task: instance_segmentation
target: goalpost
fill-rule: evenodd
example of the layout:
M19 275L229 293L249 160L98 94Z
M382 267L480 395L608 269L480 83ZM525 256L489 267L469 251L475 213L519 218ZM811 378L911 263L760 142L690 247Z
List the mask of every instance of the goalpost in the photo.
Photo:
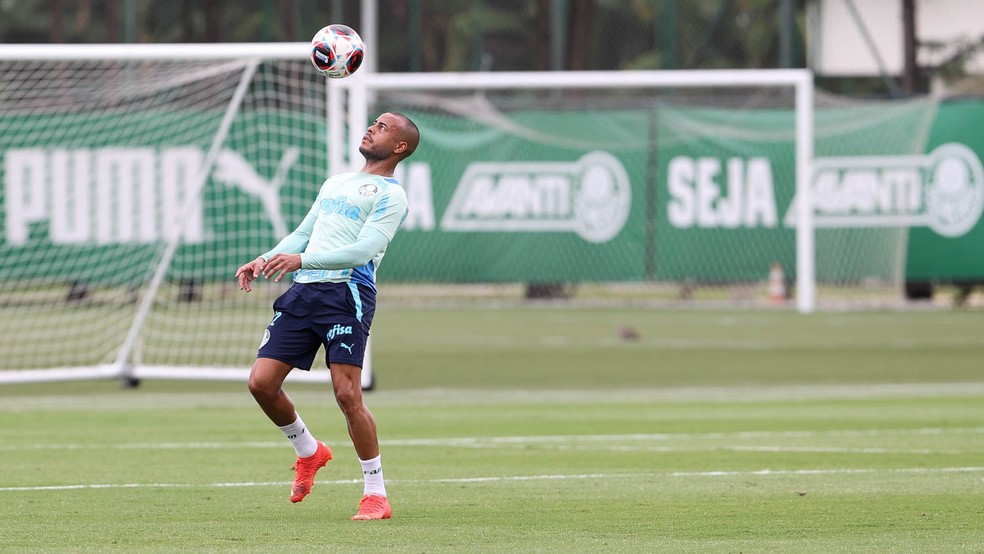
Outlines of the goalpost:
M0 45L0 174L3 184L3 260L0 264L0 335L3 341L0 383L111 378L133 385L145 378L245 380L274 299L288 284L258 283L249 296L237 290L234 269L275 244L306 213L322 180L343 167L327 167L325 79L311 69L308 43L277 44L71 45ZM290 381L330 381L325 369L291 373ZM373 376L369 359L363 372L363 388L372 388Z
M502 92L507 104L582 107L601 99L633 106L641 99L685 99L698 109L710 105L691 96L699 90L712 105L736 91L751 91L753 99L769 89L780 101L769 106L793 115L784 131L793 168L781 177L805 199L812 155L813 82L809 71L664 71L423 74L375 74L365 70L348 79L327 82L310 68L307 43L276 44L0 46L0 148L4 222L0 256L0 335L4 343L0 383L107 378L133 384L142 379L245 379L273 300L288 284L260 283L249 296L240 292L232 276L236 268L276 242L306 213L316 188L327 175L352 166L364 128L377 112L403 110L420 118L426 152L399 176L412 184L434 157L446 155L434 141L457 139L431 117L451 113L479 142L490 132L525 136L577 152L592 142L525 127L523 110L514 121L492 106ZM795 248L798 310L814 310L812 212L799 209ZM472 282L474 275L413 274L417 267L400 261L418 253L419 238L409 221L404 245L388 254L383 279L392 273L394 281ZM558 217L537 224L540 229L577 232L583 242L604 245L607 211L589 213L582 222ZM576 167L602 180L601 186L582 182L579 200L556 188L567 200L581 202L587 189L603 192L607 177L590 163L610 164L602 143ZM488 222L457 219L449 209L440 224L452 238L469 229L483 231ZM428 265L452 267L478 253L454 246L436 256L454 255L455 263ZM553 182L570 177L570 163L550 163ZM325 381L329 376L325 371L293 372L290 379ZM362 382L367 389L374 383L369 355ZM523 231L528 223L511 216L511 230ZM524 160L514 155L501 160L506 165ZM488 266L490 281L504 279ZM423 247L446 248L439 239Z
M412 209L380 274L383 288L404 283L624 283L673 288L672 306L695 306L700 291L708 291L712 302L742 307L770 305L747 300L777 263L785 270L794 299L784 304L806 314L826 305L829 291L861 290L874 280L895 286L903 257L906 228L846 229L842 219L818 218L813 185L815 148L824 171L836 160L855 155L921 154L932 103L850 104L815 97L812 73L806 70L760 70L379 74L365 68L348 79L327 81L310 68L307 43L274 44L0 46L0 179L3 185L0 254L0 383L74 379L245 379L272 303L288 284L264 282L245 295L232 278L237 267L272 245L304 216L323 178L361 162L357 147L369 121L386 110L407 112L423 130L421 148L397 169ZM292 373L291 379L328 380L324 370ZM373 386L370 355L362 385Z
M866 309L903 306L909 221L921 201L912 163L926 167L926 148L936 112L936 100L862 101L815 93L812 74L805 69L780 70L505 72L441 74L356 74L332 87L329 121L339 121L347 113L349 144L357 144L365 123L383 111L404 111L424 127L421 149L398 169L413 209L387 262L386 280L399 283L525 283L527 298L551 294L603 301L613 296L657 307L793 308L804 314L818 309ZM340 126L330 130L336 145L345 137Z
M673 118L705 117L708 108L746 115L725 125L733 129L762 115L773 120L765 129L746 129L751 142L767 143L768 149L777 149L783 173L774 175L776 182L801 201L790 209L795 218L795 243L784 249L795 253L789 272L795 272L795 308L804 314L815 310L816 294L813 212L809 198L814 132L814 82L808 69L776 70L505 72L437 74L392 74L364 73L339 81L329 100L329 121L348 120L348 144L357 146L364 122L384 111L401 109L421 119L435 139L424 136L425 151L433 153L428 161L400 169L414 201L412 166L421 164L428 175L440 172L446 160L486 160L490 149L497 150L492 166L517 165L519 172L535 173L560 148L568 160L587 151L602 150L620 157L641 149L658 155L664 148L661 139L643 134L639 145L610 131L589 136L597 130L571 119L598 111L598 120L607 125L621 116L651 118L653 127L691 136L679 140L683 151L708 149L699 141L725 127L714 121L705 129L687 122L675 130ZM494 222L484 219L456 220L446 212L461 208L459 195L474 166L459 169L461 164L430 178L435 187L459 187L439 224L422 230L461 231L504 231L522 239L524 232L569 230L585 222L521 221L527 214L511 214ZM701 273L690 260L663 260L653 254L663 245L659 239L648 235L646 250L639 255L651 258L639 272L611 272L576 269L550 277L556 280L591 281L685 281L690 272ZM456 282L503 281L538 277L507 271L482 275L469 274L463 269L451 269L444 275L410 271L400 279ZM655 203L659 169L634 173L643 184L629 187L648 191L637 202L649 204L646 234L655 235L664 206ZM468 242L463 238L430 247L419 240L401 250L441 260L440 253ZM738 275L706 278L718 285L731 279L742 282L752 279L735 267ZM508 188L515 175L490 176L490 187ZM330 144L342 144L343 132L340 126L330 128ZM735 148L711 145L713 155L734 155ZM392 265L406 266L410 262L394 251ZM682 276L662 273L666 267L679 265ZM481 141L482 147L469 150L460 144ZM764 251L765 261L781 255L783 248L778 252ZM603 266L613 263L599 255L592 263ZM461 126L475 127L474 135L459 132ZM573 259L582 254L572 247L566 255ZM651 157L641 164L662 165ZM613 241L607 243L611 252L619 249ZM488 140L474 137L483 134L497 138ZM611 258L616 263L629 262L624 258ZM429 190L420 200L432 200ZM544 244L542 233L533 242ZM346 154L335 151L338 161ZM420 222L409 221L411 230ZM498 138L509 146L496 145Z

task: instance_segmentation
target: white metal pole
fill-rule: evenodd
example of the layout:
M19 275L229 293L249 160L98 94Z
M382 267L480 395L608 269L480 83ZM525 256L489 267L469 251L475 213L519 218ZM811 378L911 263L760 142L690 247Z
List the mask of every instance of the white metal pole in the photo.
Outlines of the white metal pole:
M592 89L622 87L675 87L725 86L736 87L794 86L811 72L801 69L775 69L771 70L670 70L662 71L640 70L610 71L603 70L593 71L468 72L452 73L429 72L425 73L376 73L359 71L353 77L339 80L341 86L368 86L370 90L405 90L506 89L520 87L530 87ZM368 82L364 85L358 78Z
M362 0L361 5L361 11L360 15L361 19L359 34L363 41L366 51L366 55L363 61L363 70L372 73L376 73L378 66L377 62L378 54L378 5L377 0Z
M796 191L797 204L796 248L797 282L796 303L799 313L810 313L814 311L816 298L815 243L814 212L812 197L812 183L814 147L814 85L811 73L806 72L796 84L795 124L796 128Z
M275 59L295 60L306 59L310 52L310 42L291 42L289 43L243 43L179 44L172 43L150 44L36 44L0 45L0 60L37 60L48 61L112 60L116 61L135 60L141 61L156 60L241 60L245 53L268 60Z
M349 96L349 164L353 171L358 169L361 156L358 150L368 119L368 106L370 99L370 93L365 86L356 86ZM378 0L361 0L361 28L360 35L363 39L366 53L360 73L354 77L363 79L366 74L374 74L378 69ZM371 389L373 385L373 375L371 350L372 340L369 336L366 346L363 369L361 376L363 389Z
M325 78L327 110L327 152L328 160L326 177L332 174L347 171L346 159L345 132L346 114L344 108L344 98L348 90L339 88L331 79Z
M357 74L345 80L352 80L352 84L349 88L347 108L348 112L348 163L349 171L357 171L361 168L363 159L359 149L362 138L365 134L368 120L368 91L365 85L365 76Z

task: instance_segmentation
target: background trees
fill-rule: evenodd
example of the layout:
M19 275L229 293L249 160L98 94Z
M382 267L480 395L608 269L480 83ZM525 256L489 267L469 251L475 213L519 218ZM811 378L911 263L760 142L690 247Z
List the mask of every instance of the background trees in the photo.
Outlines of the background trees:
M380 41L377 61L380 71L408 71L690 68L803 66L802 47L792 59L780 60L779 41L782 29L793 34L802 45L800 29L804 0L378 0ZM319 26L339 20L359 29L360 5L358 0L177 0L162 2L143 0L0 0L0 38L7 43L191 42L307 41ZM782 4L792 6L791 16L780 22Z

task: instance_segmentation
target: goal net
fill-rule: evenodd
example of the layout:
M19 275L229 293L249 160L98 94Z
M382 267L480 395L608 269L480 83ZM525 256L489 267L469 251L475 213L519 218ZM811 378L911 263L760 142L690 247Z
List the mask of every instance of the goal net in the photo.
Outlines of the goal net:
M272 311L271 304L288 283L260 282L249 295L240 291L233 277L237 267L270 248L304 216L327 173L325 80L310 67L307 44L0 47L0 180L3 184L3 238L0 244L0 370L0 381L95 378L245 379ZM292 373L291 379L327 380L327 370ZM363 385L371 384L371 369L366 368Z
M918 220L926 208L926 176L933 163L927 155L927 146L939 103L932 98L898 101L859 101L818 94L814 140L817 156L813 169L812 188L816 248L815 255L818 306L827 309L863 309L897 307L905 303L906 267L909 231L912 226L926 223ZM790 218L789 225L796 225L795 218Z
M812 76L803 70L719 71L516 73L433 75L367 75L342 83L349 96L349 113L357 121L385 110L403 110L425 128L418 154L406 163L402 174L412 209L383 279L400 283L521 283L527 297L559 295L606 298L615 295L654 303L761 304L772 266L784 268L783 282L803 279L796 302L803 311L813 310L812 235L786 223L798 185L807 179L812 146Z
M866 102L814 94L811 75L803 70L654 72L490 73L444 75L366 75L343 82L351 128L385 110L404 110L425 129L419 151L401 171L413 207L382 279L405 284L408 298L428 293L420 284L438 283L436 296L455 293L445 283L499 284L500 295L637 301L660 306L794 307L804 313L817 309L861 309L903 304L908 229L923 197L906 164L924 153L936 111L936 101ZM471 287L471 295L496 295L494 287Z
M362 73L327 84L307 62L308 44L143 46L58 48L0 46L0 180L3 184L0 259L0 382L84 378L244 379L282 283L262 282L247 296L232 278L237 267L269 248L302 219L325 176L362 163L357 148L367 125L381 112L402 111L420 126L422 139L417 152L397 169L412 208L380 272L380 299L434 302L515 294L518 300L564 297L678 307L701 306L786 307L804 312L831 307L860 307L901 300L908 220L889 213L913 193L884 164L886 156L919 165L934 110L933 103L848 103L825 97L815 99L811 74L805 70L397 74ZM292 378L327 380L327 372L293 372ZM362 385L373 384L369 357Z

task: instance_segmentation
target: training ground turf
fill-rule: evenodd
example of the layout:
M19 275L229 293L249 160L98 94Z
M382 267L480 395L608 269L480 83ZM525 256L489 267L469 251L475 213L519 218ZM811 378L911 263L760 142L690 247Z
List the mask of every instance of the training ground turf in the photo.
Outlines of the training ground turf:
M293 385L289 389L311 431L332 446L336 458L319 473L313 493L297 506L288 502L294 454L282 434L266 420L241 383L149 381L130 391L108 381L0 386L0 551L512 552L984 552L984 312L928 312L799 315L785 312L718 312L543 308L429 310L408 308L379 311L375 331L374 359L378 388L365 396L377 419L393 520L377 522L350 522L361 494L361 471L327 385Z

